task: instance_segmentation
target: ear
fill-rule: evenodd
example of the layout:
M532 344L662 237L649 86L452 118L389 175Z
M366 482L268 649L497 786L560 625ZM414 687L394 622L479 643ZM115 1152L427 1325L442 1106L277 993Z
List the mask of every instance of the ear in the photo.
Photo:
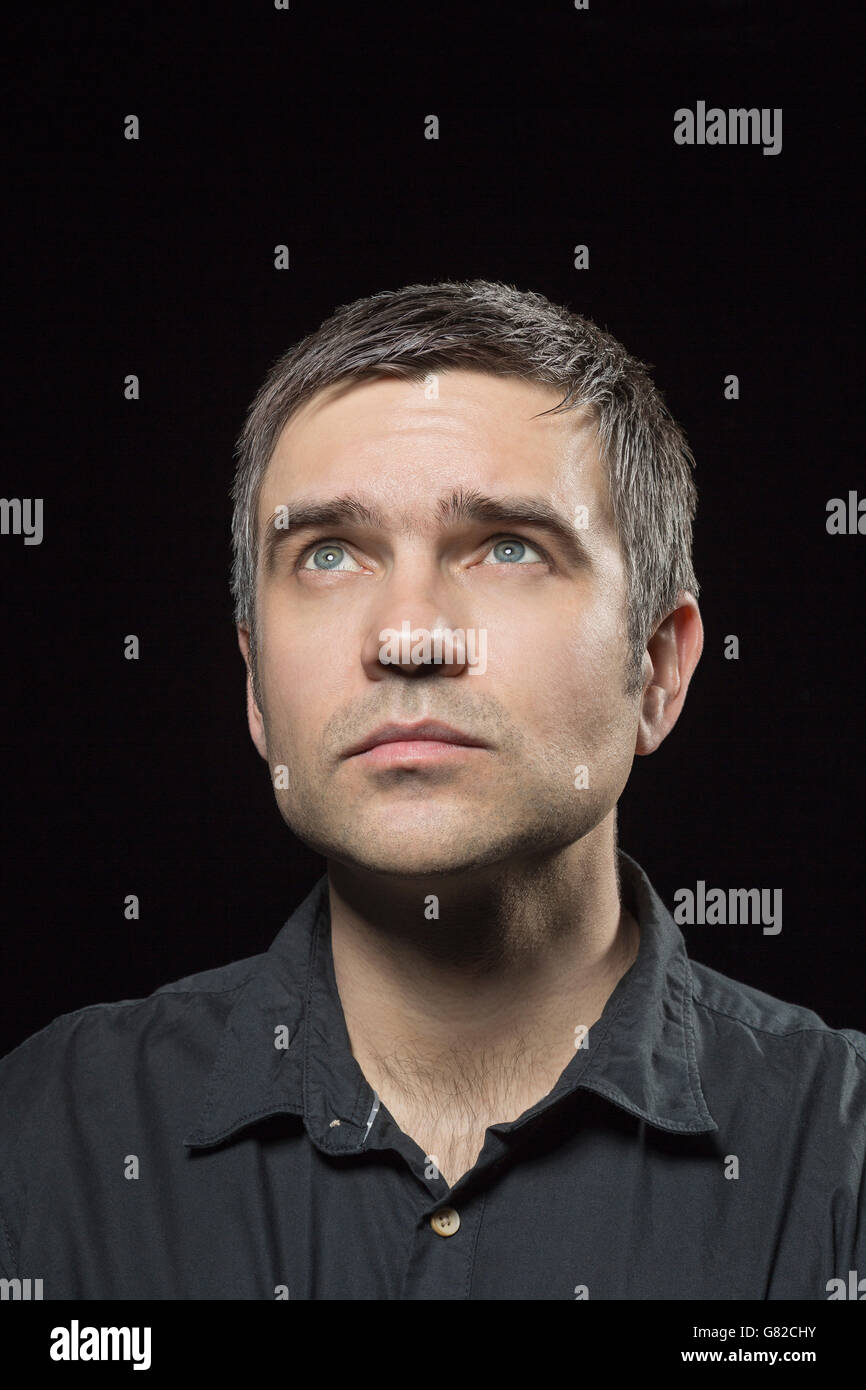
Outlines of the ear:
M252 680L252 675L249 651L249 630L239 625L237 629L239 646L247 669L246 691L248 724L251 737L254 744L261 757L267 761L268 757L263 718L254 696Z
M660 623L648 642L644 659L644 681L635 751L639 755L651 754L661 743L676 723L684 703L689 684L703 650L703 628L698 605L693 595L684 591L679 594L678 606Z

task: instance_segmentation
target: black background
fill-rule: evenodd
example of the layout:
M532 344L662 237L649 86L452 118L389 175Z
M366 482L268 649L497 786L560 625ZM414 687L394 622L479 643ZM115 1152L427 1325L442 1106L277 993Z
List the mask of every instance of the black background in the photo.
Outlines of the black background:
M695 556L707 642L681 720L656 755L638 759L620 805L620 838L671 907L677 887L782 887L783 932L764 937L759 926L684 927L691 955L739 979L817 1011L833 1026L866 1029L861 943L862 537L826 534L826 501L865 486L860 435L860 321L854 302L860 248L857 85L845 77L854 24L826 5L600 3L380 5L293 2L286 13L263 2L216 6L127 4L84 15L54 5L12 20L6 223L13 306L2 495L44 498L44 543L0 536L5 628L0 1053L63 1012L104 1000L139 997L174 978L264 950L323 868L287 831L245 724L244 679L228 591L231 453L245 410L273 359L343 302L409 282L480 276L538 290L595 320L646 362L698 458ZM677 147L672 112L695 104L784 108L782 153L765 157L759 146ZM140 895L141 920L124 920L125 894ZM140 376L141 400L123 400L126 374ZM291 270L274 270L273 247L290 246ZM122 658L127 633L140 636L141 660ZM139 142L122 138L127 113L141 119ZM589 244L590 269L573 269L575 244ZM723 399L726 374L739 375L740 400ZM723 659L726 634L739 635L740 660ZM439 116L440 140L424 140L424 117Z

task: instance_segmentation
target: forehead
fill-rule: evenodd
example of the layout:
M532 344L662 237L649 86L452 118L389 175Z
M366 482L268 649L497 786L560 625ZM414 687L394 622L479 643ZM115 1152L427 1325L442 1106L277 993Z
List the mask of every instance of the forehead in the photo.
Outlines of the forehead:
M342 381L319 392L291 417L278 438L261 487L258 511L260 528L280 505L360 491L378 507L423 523L439 495L456 488L476 488L493 495L537 493L569 514L579 503L589 506L608 528L612 522L606 474L598 455L595 419L581 406L557 415L539 415L560 403L562 391L516 378L460 369L437 372L416 383L387 377L362 382Z

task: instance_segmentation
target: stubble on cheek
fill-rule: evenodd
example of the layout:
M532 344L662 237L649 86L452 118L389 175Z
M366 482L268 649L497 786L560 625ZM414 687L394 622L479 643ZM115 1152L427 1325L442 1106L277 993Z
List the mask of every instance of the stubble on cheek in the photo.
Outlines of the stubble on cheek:
M329 756L322 741L303 743L296 756L289 752L293 741L273 726L268 733L272 774L277 763L284 767L283 785L273 787L280 812L291 832L320 853L357 862L380 871L429 872L486 865L519 853L538 853L563 847L592 830L608 809L597 777L586 790L574 786L575 748L567 734L552 744L519 737L504 740L494 751L477 755L492 762L483 770L472 768L435 777L425 773L391 776L368 773Z
M498 854L566 845L592 830L618 796L623 778L626 705L616 663L598 633L589 633L585 621L563 641L523 644L523 683L506 688L500 697L472 678L381 686L357 698L334 699L306 674L300 687L296 662L262 682L264 734L272 786L281 816L295 835L321 852L371 854L380 866L402 847L394 842L405 836L404 855L444 859L490 860ZM416 718L424 706L447 721L491 740L490 764L437 778L424 773L391 779L347 764L341 751L385 718ZM589 786L577 787L577 769L588 769ZM327 682L327 662L322 662L322 679Z

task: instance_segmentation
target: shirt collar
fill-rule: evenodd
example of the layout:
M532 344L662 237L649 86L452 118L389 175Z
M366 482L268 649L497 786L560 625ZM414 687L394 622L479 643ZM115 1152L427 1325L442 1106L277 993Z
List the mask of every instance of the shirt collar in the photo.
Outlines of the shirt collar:
M258 958L227 1017L207 1081L198 1120L183 1141L189 1147L210 1147L258 1120L282 1113L300 1114L315 1145L327 1153L359 1152L379 1101L352 1054L333 969L327 878L323 876L281 929L268 951ZM666 1132L692 1134L718 1130L704 1098L696 1057L692 976L683 936L641 867L621 849L617 852L621 899L640 924L640 944L636 959L614 989L603 1010L550 1093L520 1119L548 1107L580 1087L593 1091L625 1110Z

